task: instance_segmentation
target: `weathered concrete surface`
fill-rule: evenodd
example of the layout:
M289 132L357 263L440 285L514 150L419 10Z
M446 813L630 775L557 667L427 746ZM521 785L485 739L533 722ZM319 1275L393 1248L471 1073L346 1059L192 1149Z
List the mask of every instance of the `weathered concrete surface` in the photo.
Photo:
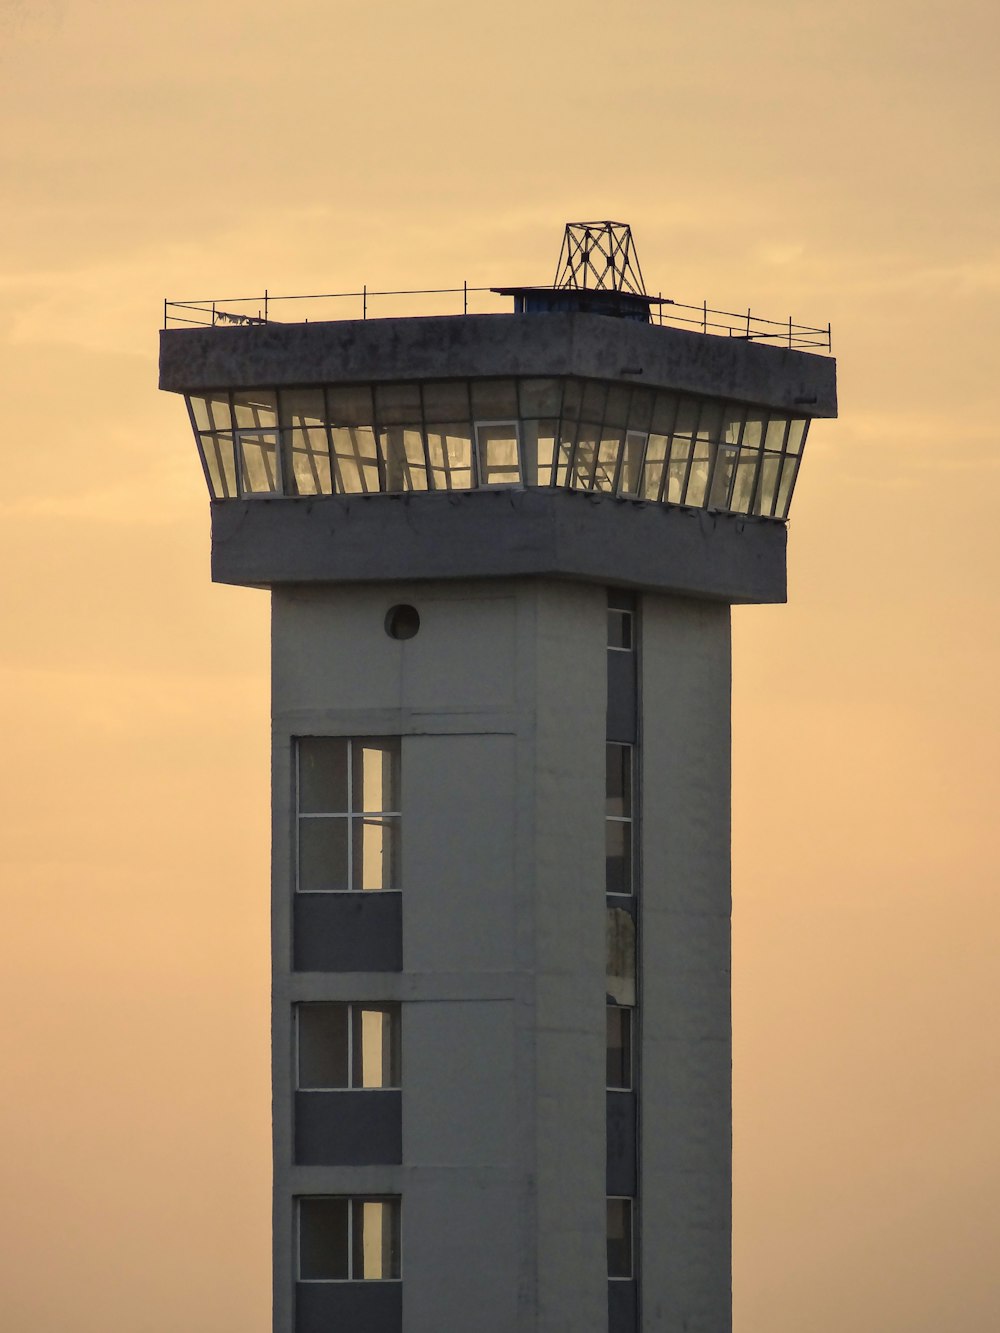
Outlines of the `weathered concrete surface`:
M388 319L165 330L161 331L160 388L180 393L207 389L474 377L567 375L617 380L764 405L811 417L837 416L836 365L831 357L733 338L588 314L511 314Z
M786 600L786 529L775 522L567 491L517 490L338 497L229 500L212 503L212 571L215 581L250 586L325 583L368 583L391 580L486 578L533 575L592 581L735 603L778 603Z

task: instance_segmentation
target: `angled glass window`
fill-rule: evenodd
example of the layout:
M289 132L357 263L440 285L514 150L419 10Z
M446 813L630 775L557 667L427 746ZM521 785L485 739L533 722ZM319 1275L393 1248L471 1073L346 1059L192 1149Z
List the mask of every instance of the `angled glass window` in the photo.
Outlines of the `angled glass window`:
M296 746L297 891L306 892L382 891L398 889L399 801L399 771L400 749L398 738L368 738L300 737Z
M607 1005L607 1080L606 1085L608 1090L631 1090L633 1085L632 1078L632 1009L615 1005Z
M297 1212L297 1279L302 1282L386 1281L400 1279L400 1200L398 1196L355 1197L330 1195L299 1197Z
M283 491L277 429L244 428L235 431L235 437L239 470L240 494L248 496L267 496L280 495Z
M502 487L519 486L522 481L520 457L518 421L514 420L502 421L477 421L475 425L479 482L482 487Z
M400 1087L401 1045L400 1005L395 1003L345 1003L309 1002L296 1005L296 1089L301 1090L391 1089Z
M633 1275L633 1199L624 1197L607 1197L607 1245L608 1275L609 1279L631 1279Z

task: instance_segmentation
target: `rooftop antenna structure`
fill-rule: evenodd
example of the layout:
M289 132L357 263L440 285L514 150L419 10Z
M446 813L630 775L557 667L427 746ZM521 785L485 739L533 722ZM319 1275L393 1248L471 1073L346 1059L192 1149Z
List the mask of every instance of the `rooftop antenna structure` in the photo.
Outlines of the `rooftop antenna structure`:
M606 220L585 222L571 222L566 224L553 287L561 289L600 290L645 295L645 287L629 224Z

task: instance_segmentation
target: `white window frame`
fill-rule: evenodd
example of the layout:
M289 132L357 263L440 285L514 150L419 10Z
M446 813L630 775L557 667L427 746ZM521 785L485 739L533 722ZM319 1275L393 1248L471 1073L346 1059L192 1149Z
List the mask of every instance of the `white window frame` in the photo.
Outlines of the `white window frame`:
M475 444L476 478L477 488L495 490L523 489L525 485L524 477L525 473L522 443L519 418L509 418L507 419L474 419L473 428ZM482 447L480 441L480 428L512 427L516 443L518 480L514 482L487 482L483 480L485 472Z
M399 1081L375 1087L354 1084L354 1009L383 1011L390 1006L395 1007L394 1020L399 1026L398 1038L401 1052L402 1005L397 1001L299 1001L294 1005L295 1075L295 1092L357 1091L366 1092L401 1091L401 1068ZM303 1005L332 1004L343 1005L347 1011L347 1084L342 1086L304 1085L301 1079L300 1017Z
M312 1285L381 1284L401 1282L403 1274L402 1259L402 1219L401 1196L372 1194L350 1195L323 1194L297 1196L295 1211L295 1282ZM304 1199L341 1199L347 1202L348 1229L347 1243L348 1278L305 1278L301 1276L301 1205ZM399 1214L400 1224L399 1273L398 1277L382 1278L353 1277L354 1204L367 1202L394 1203Z

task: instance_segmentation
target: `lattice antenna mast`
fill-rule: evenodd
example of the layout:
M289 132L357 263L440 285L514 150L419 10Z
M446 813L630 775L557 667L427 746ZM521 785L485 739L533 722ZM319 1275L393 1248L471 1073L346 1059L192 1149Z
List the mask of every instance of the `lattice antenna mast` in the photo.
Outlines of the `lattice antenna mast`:
M644 284L629 224L610 221L567 223L553 286L557 288L604 290L646 295Z

